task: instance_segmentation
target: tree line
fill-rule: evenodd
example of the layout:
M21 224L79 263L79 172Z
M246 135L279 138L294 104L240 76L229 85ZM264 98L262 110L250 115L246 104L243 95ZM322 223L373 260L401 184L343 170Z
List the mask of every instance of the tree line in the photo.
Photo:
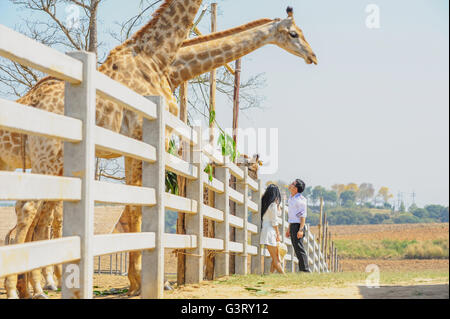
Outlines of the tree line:
M317 225L320 217L320 200L323 199L324 205L324 210L327 214L327 219L330 225L339 225L388 224L427 223L434 223L449 222L449 208L441 205L427 205L422 208L414 204L407 207L403 201L396 205L391 204L393 197L388 187L382 186L377 191L371 183L363 183L359 185L355 183L348 184L333 184L330 189L319 185L307 187L303 193L308 201L308 222L312 225ZM271 181L266 184L275 184L279 186L281 191L288 199L289 193L287 183L281 181L273 182Z

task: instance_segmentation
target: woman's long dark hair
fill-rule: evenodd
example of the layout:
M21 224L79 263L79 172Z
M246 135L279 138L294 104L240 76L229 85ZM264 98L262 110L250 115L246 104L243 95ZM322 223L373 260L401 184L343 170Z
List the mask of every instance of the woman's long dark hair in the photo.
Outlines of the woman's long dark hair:
M267 210L270 205L277 200L279 204L281 201L281 195L278 186L274 185L275 184L270 184L263 195L261 201L262 206L261 215L261 219L262 221L263 217Z

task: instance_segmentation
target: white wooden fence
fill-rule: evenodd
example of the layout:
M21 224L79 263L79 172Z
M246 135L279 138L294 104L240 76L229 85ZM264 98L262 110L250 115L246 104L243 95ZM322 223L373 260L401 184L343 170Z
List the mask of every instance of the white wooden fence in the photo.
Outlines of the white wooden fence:
M261 182L250 179L247 169L242 170L208 145L202 146L201 129L189 127L167 111L162 97L143 97L128 88L98 72L94 54L78 52L65 55L0 25L0 56L33 68L65 81L65 115L59 115L0 99L0 128L12 131L57 139L64 142L64 177L0 171L0 200L64 200L63 238L0 247L0 277L22 273L52 265L63 264L62 298L93 298L94 257L128 251L143 251L141 297L146 298L159 298L163 297L164 271L164 249L187 249L189 253L186 260L186 283L197 283L203 280L203 266L204 250L216 250L215 267L216 276L229 275L229 254L236 253L236 274L261 273L261 255L269 255L259 246ZM142 233L94 235L94 202L138 205L142 207ZM139 187L94 181L95 150L105 150L143 161L143 186ZM95 125L95 93L143 116L143 141L137 141ZM165 131L167 126L189 143L192 157L188 163L165 152ZM164 234L164 214L167 209L186 213L187 235ZM165 192L165 170L187 177L187 197L183 198ZM312 268L317 271L328 271L323 256L313 238L308 234L308 244ZM203 237L203 218L213 219L216 223L216 238ZM217 166L213 180L209 181L201 160L204 155ZM202 204L204 186L216 192L215 207ZM286 258L291 272L296 262L291 245ZM236 217L229 214L229 199L238 204ZM237 228L236 243L229 240L230 226ZM228 187L231 174L237 178L237 190ZM72 280L79 270L79 282ZM249 222L247 217L249 210L253 214ZM282 224L288 227L283 217ZM251 267L247 269L249 258ZM283 238L289 244L289 239Z

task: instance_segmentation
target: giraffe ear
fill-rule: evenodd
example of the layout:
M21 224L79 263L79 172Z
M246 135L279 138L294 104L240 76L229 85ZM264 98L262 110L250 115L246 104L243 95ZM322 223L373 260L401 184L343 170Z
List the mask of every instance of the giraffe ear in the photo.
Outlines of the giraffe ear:
M288 6L286 10L288 17L292 18L293 16L293 8L289 6Z

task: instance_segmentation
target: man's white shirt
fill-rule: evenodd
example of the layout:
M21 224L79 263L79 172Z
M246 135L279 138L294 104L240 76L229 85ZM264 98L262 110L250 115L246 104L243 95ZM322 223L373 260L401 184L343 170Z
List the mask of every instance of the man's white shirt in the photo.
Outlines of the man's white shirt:
M303 196L301 194L297 193L296 195L290 197L288 201L288 222L291 223L300 223L300 218L302 217L306 218L307 216L307 199Z

